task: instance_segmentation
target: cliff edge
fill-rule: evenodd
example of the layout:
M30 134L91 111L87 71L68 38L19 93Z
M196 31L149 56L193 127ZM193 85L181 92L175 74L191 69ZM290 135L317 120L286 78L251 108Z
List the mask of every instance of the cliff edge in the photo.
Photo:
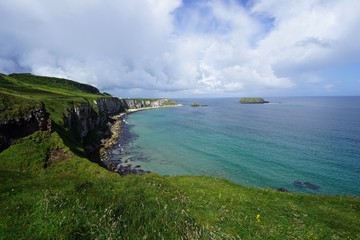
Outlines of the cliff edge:
M0 152L12 145L17 143L19 139L26 137L38 131L47 132L48 136L54 132L58 133L71 150L85 156L95 162L101 164L99 152L102 143L102 139L110 137L111 134L110 127L113 121L112 117L125 112L129 109L136 109L148 107L160 107L166 105L176 104L169 99L120 99L112 96L106 93L102 93L96 88L92 86L75 82L70 80L58 78L37 76L30 74L9 74L11 75L0 74Z

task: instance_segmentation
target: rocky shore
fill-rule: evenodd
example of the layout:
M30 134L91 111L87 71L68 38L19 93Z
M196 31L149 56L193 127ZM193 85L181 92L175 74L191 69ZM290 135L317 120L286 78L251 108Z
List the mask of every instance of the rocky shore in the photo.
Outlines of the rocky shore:
M121 175L134 174L146 174L151 172L141 169L141 165L133 165L131 162L131 157L126 154L126 149L132 141L133 137L130 133L129 128L130 128L125 119L127 114L133 113L138 111L170 107L174 107L183 106L180 104L175 105L161 106L151 107L147 107L132 109L127 109L126 113L122 113L118 115L111 117L113 123L109 123L109 128L111 133L109 138L101 139L100 157L101 161L106 168L111 171L117 172Z
M110 118L115 121L114 122L113 124L109 123L110 125L110 129L111 135L109 138L101 140L102 145L99 151L100 152L100 156L103 157L106 155L107 150L116 144L120 136L121 125L123 121L123 118L122 118L125 114L126 113L121 113L123 114L116 115Z
M126 148L129 144L131 140L131 137L128 126L126 126L126 122L124 119L127 113L123 113L112 117L114 121L110 126L111 136L106 139L102 139L102 146L100 150L100 157L102 162L108 170L119 173L120 175L135 174L145 174L150 172L142 170L140 165L133 166L128 158L124 154Z

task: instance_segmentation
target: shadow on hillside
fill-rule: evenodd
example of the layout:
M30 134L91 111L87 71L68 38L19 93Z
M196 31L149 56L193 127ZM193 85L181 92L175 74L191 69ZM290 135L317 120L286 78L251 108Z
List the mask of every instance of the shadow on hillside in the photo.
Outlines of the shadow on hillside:
M80 157L85 158L86 156L85 151L84 153L83 147L80 142L76 141L74 136L72 136L72 133L59 125L58 123L52 122L52 127L53 131L57 132L63 141L66 146L75 154Z
M93 133L96 131L91 131L85 139L83 144L76 140L77 138L71 130L68 130L53 121L52 126L53 131L57 132L64 143L73 153L82 158L86 158L90 161L95 163L102 167L107 168L101 160L99 150L101 143L101 138L97 135Z

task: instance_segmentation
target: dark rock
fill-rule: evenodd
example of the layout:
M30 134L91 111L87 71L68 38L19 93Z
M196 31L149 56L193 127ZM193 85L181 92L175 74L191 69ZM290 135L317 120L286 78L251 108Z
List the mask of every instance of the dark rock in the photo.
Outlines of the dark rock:
M298 181L294 181L293 183L293 187L294 186L298 188L303 188L304 186L302 182Z
M129 171L131 174L137 174L139 172L135 169L133 169Z
M321 187L310 182L304 182L304 184L303 182L304 186L313 190L319 190L320 188Z
M283 192L289 192L289 190L283 187L281 187L277 189L278 191Z
M118 164L116 167L115 171L118 172L121 168L121 164Z

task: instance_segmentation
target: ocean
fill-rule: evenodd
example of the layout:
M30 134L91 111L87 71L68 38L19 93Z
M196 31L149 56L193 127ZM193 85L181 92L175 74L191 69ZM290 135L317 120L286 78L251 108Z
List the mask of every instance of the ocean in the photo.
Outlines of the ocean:
M133 137L120 158L126 158L134 165L141 165L141 169L164 175L202 175L220 177L242 185L276 189L283 188L293 192L297 192L342 195L360 195L360 97L293 97L289 98L267 98L269 104L239 104L239 98L201 99L176 99L184 106L141 111L127 116L127 127ZM208 106L194 107L189 106L194 101Z

